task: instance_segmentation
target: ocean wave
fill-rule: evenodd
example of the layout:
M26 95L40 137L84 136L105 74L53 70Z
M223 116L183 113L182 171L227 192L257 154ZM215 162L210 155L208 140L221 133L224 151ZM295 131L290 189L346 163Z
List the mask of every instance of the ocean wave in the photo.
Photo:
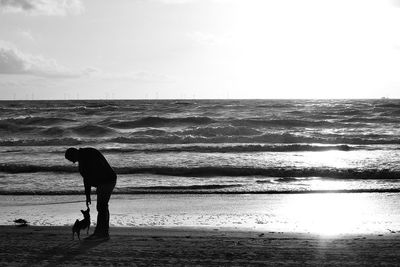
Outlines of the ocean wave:
M350 123L355 123L359 124L364 123L396 123L400 122L400 120L398 117L390 116L376 116L372 117L359 117L345 118L340 120L341 122Z
M71 128L72 132L77 134L81 136L94 137L105 136L113 134L115 131L107 127L94 125L92 124L86 124L84 125L83 125Z
M164 135L155 137L149 136L142 136L138 135L129 137L117 137L109 139L108 142L112 142L124 144L144 144L148 143L157 144L184 144L203 143L207 144L228 143L259 143L270 144L275 143L296 144L306 144L304 143L312 144L316 143L323 144L337 144L360 145L379 145L400 144L400 139L394 136L378 138L373 137L369 138L358 137L330 136L321 136L317 137L307 136L303 136L285 133L279 134L280 133L265 134L253 136L230 136L220 135L211 137L187 135L181 136L174 133L168 133Z
M70 129L55 128L43 129L30 129L31 133L45 134L49 137L58 136L63 137L59 139L51 138L29 138L29 136L23 138L13 136L6 139L0 140L0 146L58 146L79 144L84 143L89 144L104 144L108 143L127 144L223 144L231 143L232 144L293 144L293 146L288 148L296 152L296 145L301 144L314 144L331 145L332 147L325 150L346 150L346 146L334 148L334 146L346 145L350 147L356 145L399 145L400 139L397 135L388 135L370 134L363 136L347 136L327 134L328 135L308 136L304 136L286 133L266 133L259 135L228 135L213 133L208 136L196 135L183 131L171 132L155 129L151 129L137 132L126 135L120 135L110 128L99 126L80 126L74 129L77 136L70 137ZM321 151L326 148L311 147L309 151ZM263 151L263 148L253 148L257 151ZM249 129L248 134L256 133ZM238 133L234 131L230 134ZM104 137L100 139L94 137ZM277 147L276 152L280 151Z
M346 109L344 110L340 110L335 112L329 113L325 112L326 115L341 116L355 116L360 117L358 116L363 115L363 111L362 111L355 109Z
M337 127L338 125L337 123L326 121L309 120L303 119L269 119L267 120L263 119L255 118L253 119L244 119L234 120L233 119L232 124L236 126L241 126L276 127L328 127L333 126Z
M249 140L242 142L255 143L309 143L332 144L338 144L361 145L377 145L381 144L383 145L396 144L400 144L400 138L396 137L397 136L378 135L367 137L369 136L353 136L333 135L305 136L298 135L286 133L280 134L267 134L269 133L253 137Z
M65 135L67 130L61 127L49 127L51 128L47 128L43 130L42 129L40 133L45 136L56 136L60 137Z
M210 137L219 136L251 136L258 135L262 134L262 132L250 127L246 127L242 126L238 127L228 126L216 126L212 127L197 127L181 131L180 134L187 136L187 135L194 136Z
M245 176L286 178L293 177L317 177L339 179L400 179L400 171L385 169L359 169L319 168L277 168L273 167L267 168L226 166L222 167L164 167L157 166L153 167L118 167L114 168L117 174L147 174L173 176L192 177L212 177L221 176L230 177ZM15 164L5 163L0 165L0 172L11 173L23 173L46 172L59 172L72 173L78 171L76 166L62 165L49 166L37 165Z
M390 111L386 111L384 115L389 116L394 116L392 115L396 116L400 115L400 108L395 110Z
M134 132L135 136L147 136L154 137L161 136L165 136L169 134L168 132L160 129L146 129L148 130L136 131L135 134Z
M24 101L6 102L6 105L0 107L0 111L12 113L19 112L31 113L54 112L62 112L81 113L85 114L92 111L97 112L101 112L128 111L135 111L141 108L134 105L133 106L130 100L125 101L121 101L93 100L85 101L87 100L73 100L63 101L57 100L55 101ZM143 102L139 104L143 106Z
M170 126L193 125L198 125L209 124L215 122L212 118L206 117L193 117L195 116L187 117L183 117L171 118L163 117L152 116L148 117L144 117L136 120L122 121L112 122L107 125L110 127L121 129L127 129L141 127L153 127Z
M115 170L121 174L130 174L145 173L159 175L181 176L190 177L197 177L234 176L251 176L274 177L318 177L344 179L400 179L400 172L384 169L363 170L355 169L341 169L307 168L301 169L293 168L263 168L229 167L196 167L192 168L186 167L156 167L138 168L122 167Z
M186 106L190 105L194 105L197 103L193 101L190 102L186 101L176 101L171 104L176 105L182 105Z
M32 126L23 124L17 124L3 121L1 122L0 123L0 130L8 133L12 133L14 134L17 132L21 133L22 132L26 133L27 132L32 132L37 130L38 129L36 126Z
M118 100L79 100L75 101L14 101L2 102L0 121L0 146L60 146L84 143L95 146L100 146L107 143L128 144L225 144L229 143L242 144L322 144L334 146L343 144L348 146L363 145L399 145L400 139L396 125L400 122L399 113L400 102L396 100L385 101L373 100L239 100L159 100L138 101ZM244 151L269 151L266 147L240 148ZM317 151L325 148L304 148L305 151ZM210 149L211 152L224 152L224 149ZM294 152L303 148L290 147ZM60 138L60 142L56 143L55 138Z
M83 143L84 143L84 141L74 138L53 138L51 139L28 139L6 140L0 140L0 146L68 146L79 145Z
M13 136L17 135L21 136L25 135L27 136L32 135L45 137L46 136L63 136L66 132L65 128L59 125L65 125L65 123L75 122L74 120L59 118L29 117L23 117L25 118L20 118L6 119L0 120L0 128L4 133L4 135L8 135Z
M271 100L243 100L246 102L250 103L254 103L254 106L258 108L262 108L273 109L277 108L282 109L293 107L296 103L294 100L273 100L269 99ZM241 102L243 101L239 100L237 101ZM247 105L243 105L246 107L247 107Z
M2 120L0 120L0 124L3 123L7 123L19 125L34 125L49 126L62 123L66 123L75 122L74 120L70 119L63 118L57 117L37 117L27 116L29 117L19 118L10 118Z
M390 101L378 103L375 104L375 108L387 108L400 109L400 102L399 104L398 100L390 100ZM394 102L395 101L397 102Z
M230 153L253 152L293 152L312 151L316 152L323 151L329 151L333 150L340 151L349 151L361 149L373 149L371 148L350 146L348 145L308 145L300 144L280 145L246 144L239 145L210 146L204 145L182 146L174 146L155 148L106 148L102 149L103 152L114 153L134 153L136 152L153 153L186 152L205 153Z
M2 163L4 164L0 164L0 172L11 173L26 173L47 172L51 172L60 173L58 172L72 173L77 172L77 168L74 166L69 166L53 165L49 166L41 165L17 164L9 163Z

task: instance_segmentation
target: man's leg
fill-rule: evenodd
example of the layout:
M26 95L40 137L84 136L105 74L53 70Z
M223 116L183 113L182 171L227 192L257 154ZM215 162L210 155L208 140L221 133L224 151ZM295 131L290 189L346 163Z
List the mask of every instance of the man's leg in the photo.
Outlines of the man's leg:
M109 220L110 218L108 205L109 199L110 201L111 194L115 186L115 184L106 184L104 185L99 185L96 192L97 194L97 203L96 207L98 212L97 219L97 223L96 228L94 233L95 235L104 236L108 236L109 232Z

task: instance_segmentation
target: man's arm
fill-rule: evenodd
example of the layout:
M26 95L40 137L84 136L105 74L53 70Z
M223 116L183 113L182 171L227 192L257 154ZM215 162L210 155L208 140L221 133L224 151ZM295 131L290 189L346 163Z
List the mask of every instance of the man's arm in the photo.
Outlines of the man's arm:
M85 181L84 182L85 191L86 199L86 205L88 208L91 203L91 185L89 184Z

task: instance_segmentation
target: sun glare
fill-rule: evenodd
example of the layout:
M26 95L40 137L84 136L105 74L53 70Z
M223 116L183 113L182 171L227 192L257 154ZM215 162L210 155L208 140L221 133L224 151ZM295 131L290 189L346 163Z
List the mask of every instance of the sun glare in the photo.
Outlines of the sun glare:
M356 197L351 194L316 194L309 197L302 197L298 195L293 195L288 201L286 205L283 209L284 216L291 222L296 224L299 231L303 231L327 236L331 236L341 234L349 234L362 232L366 230L363 224L371 213L373 205L363 197L358 196Z
M324 166L338 168L343 168L348 167L349 164L343 156L343 152L341 151L326 151L322 152L315 152L307 153L305 156L305 161L308 162L315 164L318 166Z
M314 179L316 180L312 180L310 184L310 189L313 190L339 190L348 189L349 183L341 180L340 180Z

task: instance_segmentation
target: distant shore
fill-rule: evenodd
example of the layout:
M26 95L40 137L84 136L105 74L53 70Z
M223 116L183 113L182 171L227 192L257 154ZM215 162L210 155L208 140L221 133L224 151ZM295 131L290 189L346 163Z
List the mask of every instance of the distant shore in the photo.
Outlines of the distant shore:
M310 265L314 266L329 265L348 266L361 265L397 265L400 261L400 234L341 235L333 237L322 237L317 235L273 232L237 231L231 231L219 229L183 228L137 228L121 227L111 228L111 240L100 243L75 240L71 240L71 228L66 226L59 227L39 226L18 227L10 226L0 226L0 266L80 266L84 265L95 266L127 265L132 266L141 266L154 265L158 266L189 265L205 266L216 265L233 265L237 266L250 265Z

